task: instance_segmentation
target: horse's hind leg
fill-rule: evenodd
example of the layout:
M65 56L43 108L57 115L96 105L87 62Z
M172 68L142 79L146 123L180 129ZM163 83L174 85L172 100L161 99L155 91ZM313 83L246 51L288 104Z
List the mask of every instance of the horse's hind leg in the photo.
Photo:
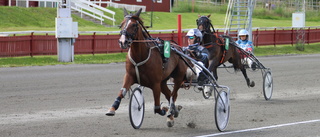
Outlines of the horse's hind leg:
M158 113L159 115L164 116L168 110L168 109L164 107L165 108L161 108L160 103L160 98L161 92L164 92L161 90L160 83L157 83L156 85L155 83L152 89L154 98L154 113ZM165 95L167 99L168 94L170 97L170 91L169 94L167 92Z

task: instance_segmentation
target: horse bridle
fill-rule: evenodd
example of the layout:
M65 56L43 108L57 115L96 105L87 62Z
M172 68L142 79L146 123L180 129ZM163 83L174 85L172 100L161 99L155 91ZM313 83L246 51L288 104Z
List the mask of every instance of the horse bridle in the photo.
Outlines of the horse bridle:
M211 34L207 32L209 31L210 33L210 26L213 30L213 33L215 33L215 30L212 24L210 19L206 16L202 16L200 17L196 20L197 26L201 25L204 26L205 26L205 27L203 31L204 31L204 34L209 34ZM206 21L202 21L204 20L203 19L208 20ZM202 19L200 18L204 18Z
M129 33L127 30L127 28L129 24L128 22L129 22L132 16L131 15L128 15L124 17L127 18L125 25L126 25L120 32L120 36L123 35L126 37L125 41L124 43L120 42L120 40L118 41L120 46L120 47L125 48L127 47L125 46L123 45L125 44L130 46L132 44L133 40L136 35L135 31L136 33L138 29L138 25L136 24L134 25L134 29L133 33ZM120 28L123 28L121 27L125 24L121 24Z
M202 25L204 29L201 31L204 37L204 35L215 35L215 30L212 24L210 19L206 16L202 16L200 17L196 20L196 21L198 28L200 24L201 25ZM203 46L207 46L212 44L215 42L211 42L207 43L203 43ZM211 32L210 27L213 29L213 32Z
M124 17L128 19L127 20L126 25L124 29L120 31L120 35L125 35L127 39L125 40L125 44L130 45L135 42L140 42L144 43L143 42L147 43L151 42L155 43L153 42L159 42L156 40L136 40L135 37L137 33L136 33L138 30L139 25L141 26L144 31L145 32L147 33L143 33L143 34L146 39L151 37L150 35L140 21L136 20L136 22L138 23L134 24L134 28L135 27L133 32L131 33L130 34L127 30L128 25L128 21L133 17L131 15L127 15ZM122 43L119 41L120 46L123 47ZM121 28L123 24L119 27Z

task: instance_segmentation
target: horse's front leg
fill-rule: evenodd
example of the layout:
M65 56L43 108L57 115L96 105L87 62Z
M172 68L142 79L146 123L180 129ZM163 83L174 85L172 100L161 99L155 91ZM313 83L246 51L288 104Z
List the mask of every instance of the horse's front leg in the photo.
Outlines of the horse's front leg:
M216 81L218 80L217 70L218 66L219 65L215 62L213 62L215 60L210 61L212 62L210 65L208 69L210 72L213 72L213 75Z
M255 82L254 81L250 81L250 80L247 75L246 71L244 67L241 67L241 71L243 75L244 76L247 83L247 86L250 87L254 87L255 86Z
M115 100L111 107L111 109L110 107L106 114L108 116L113 116L115 115L115 111L119 108L121 101L121 99L125 97L126 93L130 90L129 89L134 83L133 77L128 74L125 74L124 78L124 82L122 87L119 92L118 95Z

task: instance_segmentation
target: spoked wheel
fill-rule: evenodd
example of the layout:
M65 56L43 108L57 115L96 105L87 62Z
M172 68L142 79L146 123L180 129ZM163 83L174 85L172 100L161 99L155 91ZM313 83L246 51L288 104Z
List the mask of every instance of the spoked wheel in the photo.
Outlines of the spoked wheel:
M129 109L129 115L131 124L134 129L139 129L141 126L144 118L145 106L144 102L144 98L142 94L142 90L138 87L134 89L130 98Z
M264 96L266 100L270 100L272 96L273 90L273 79L270 71L268 71L264 74L263 79L263 90Z
M218 95L217 96L215 106L215 122L217 127L219 131L224 131L226 128L228 124L230 112L229 96L227 92L225 91L220 91Z

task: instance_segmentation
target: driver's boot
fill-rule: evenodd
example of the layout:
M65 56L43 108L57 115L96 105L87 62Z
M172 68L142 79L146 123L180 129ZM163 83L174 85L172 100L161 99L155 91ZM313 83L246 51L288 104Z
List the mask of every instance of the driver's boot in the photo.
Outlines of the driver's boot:
M203 71L202 70L199 74L197 81L198 79L198 88L199 90L203 90L203 86L206 82L206 77Z

